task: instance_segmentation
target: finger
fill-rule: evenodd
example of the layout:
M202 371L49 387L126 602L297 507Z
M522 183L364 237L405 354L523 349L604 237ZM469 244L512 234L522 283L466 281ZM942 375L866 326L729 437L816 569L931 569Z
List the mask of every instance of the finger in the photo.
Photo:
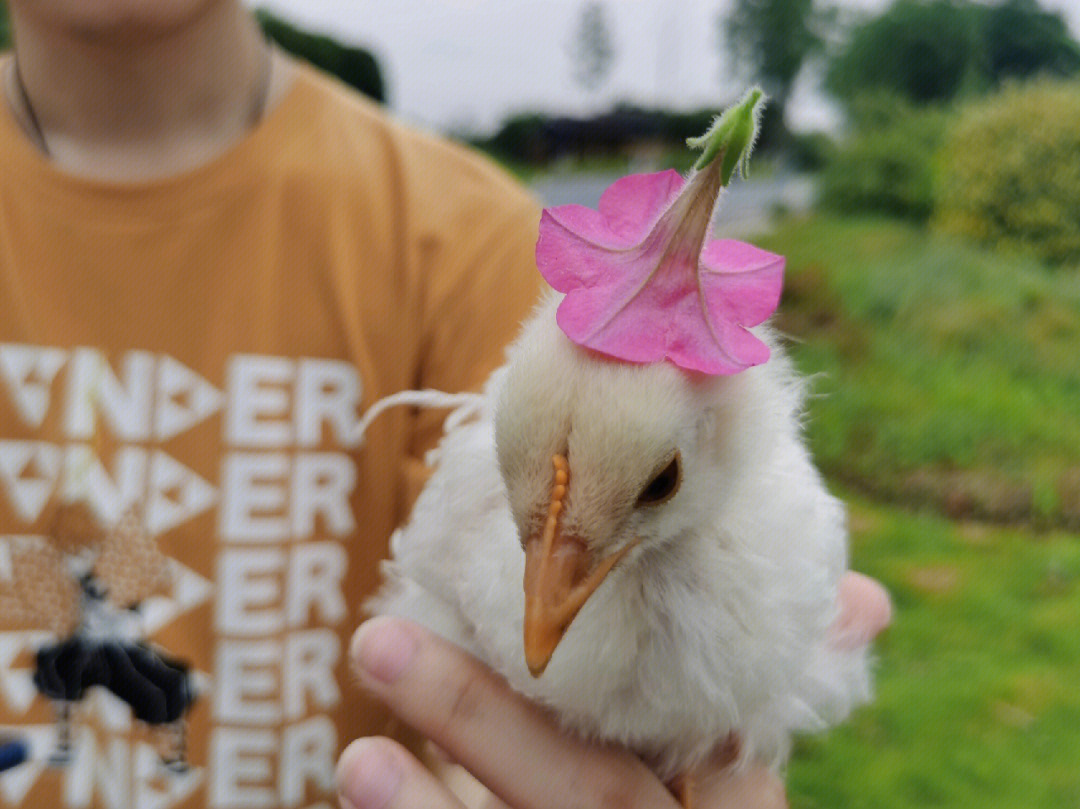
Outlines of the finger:
M442 765L432 770L436 778L452 792L460 802L471 809L507 809L506 805L496 797L480 782L470 773L459 765Z
M565 735L548 715L513 691L494 673L464 652L412 623L383 616L364 623L353 638L351 653L362 683L404 720L438 744L505 802L520 809L545 809L553 806L674 808L674 801L662 784L638 759L626 752L586 744Z
M746 768L728 769L701 778L698 785L695 805L705 809L783 809L788 806L784 784L777 774L764 765L757 764Z
M353 742L343 753L338 763L337 778L339 798L342 809L464 809L463 805L427 770L402 747L389 739L377 738L365 738Z
M830 644L837 649L853 649L869 643L890 624L892 616L892 609L889 595L883 586L873 579L862 574L848 571L841 579L838 592L839 613L830 630Z
M512 809L497 797L492 794L489 794L484 801L479 804L479 809Z

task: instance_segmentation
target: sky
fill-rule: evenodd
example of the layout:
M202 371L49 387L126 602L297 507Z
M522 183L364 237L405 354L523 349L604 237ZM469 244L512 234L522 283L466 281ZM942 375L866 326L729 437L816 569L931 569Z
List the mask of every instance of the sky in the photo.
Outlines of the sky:
M683 109L727 104L741 94L744 85L723 56L715 19L730 8L732 0L607 0L604 4L616 52L609 77L595 92L586 92L572 77L573 62L569 51L585 0L247 0L307 28L373 51L385 75L391 108L404 119L428 128L477 133L492 132L508 114L527 110L576 115L607 108L618 101ZM831 128L838 120L838 111L816 88L816 80L808 70L799 82L788 115L790 125L802 130ZM1042 6L1062 11L1074 32L1080 35L1080 0L1042 0ZM888 0L840 0L840 5L855 10L876 10L888 6Z

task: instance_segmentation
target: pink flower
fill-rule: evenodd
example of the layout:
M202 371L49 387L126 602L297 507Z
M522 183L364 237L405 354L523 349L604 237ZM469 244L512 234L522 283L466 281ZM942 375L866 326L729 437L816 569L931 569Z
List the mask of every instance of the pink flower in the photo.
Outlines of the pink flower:
M739 241L711 239L711 222L719 193L727 183L737 162L743 161L754 136L745 132L733 155L729 141L704 144L710 160L686 181L675 170L620 178L605 191L596 211L576 204L544 210L536 252L538 269L555 290L567 293L556 314L559 326L574 342L617 359L645 363L669 360L683 368L710 374L732 374L768 360L769 348L746 329L767 320L779 304L784 258ZM753 103L734 108L753 114ZM715 132L727 119L727 112L710 132ZM732 125L719 135L731 138Z

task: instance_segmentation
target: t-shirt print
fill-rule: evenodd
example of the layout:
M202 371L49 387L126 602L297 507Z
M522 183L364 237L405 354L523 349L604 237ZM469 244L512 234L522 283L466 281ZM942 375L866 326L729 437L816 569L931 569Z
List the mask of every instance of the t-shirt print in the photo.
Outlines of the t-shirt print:
M302 806L309 790L330 791L341 742L330 715L341 702L342 631L353 616L345 597L348 557L343 542L358 529L351 498L359 480L353 451L363 385L353 365L334 359L237 354L227 357L223 379L215 384L171 356L135 349L108 356L97 348L0 344L0 388L21 423L19 437L0 436L0 511L14 516L16 531L0 536L0 716L9 725L0 732L0 758L10 766L0 777L0 803L22 807L39 779L59 779L63 806L167 809L200 794L207 807ZM176 438L196 428L217 437L218 452L178 457ZM205 553L170 555L167 548L177 542L204 544ZM188 749L188 726L201 722L202 750ZM189 531L193 525L206 527L206 536Z

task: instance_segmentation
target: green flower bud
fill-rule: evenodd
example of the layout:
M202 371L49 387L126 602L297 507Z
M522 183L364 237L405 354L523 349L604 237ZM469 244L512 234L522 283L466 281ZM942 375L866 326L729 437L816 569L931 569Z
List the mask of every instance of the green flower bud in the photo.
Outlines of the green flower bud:
M764 91L755 86L746 93L741 101L724 111L714 122L707 132L700 137L687 139L687 145L693 149L703 149L702 153L694 167L695 171L703 169L719 156L721 160L720 173L721 185L726 187L737 169L745 179L749 157L758 133L761 113L765 99Z

